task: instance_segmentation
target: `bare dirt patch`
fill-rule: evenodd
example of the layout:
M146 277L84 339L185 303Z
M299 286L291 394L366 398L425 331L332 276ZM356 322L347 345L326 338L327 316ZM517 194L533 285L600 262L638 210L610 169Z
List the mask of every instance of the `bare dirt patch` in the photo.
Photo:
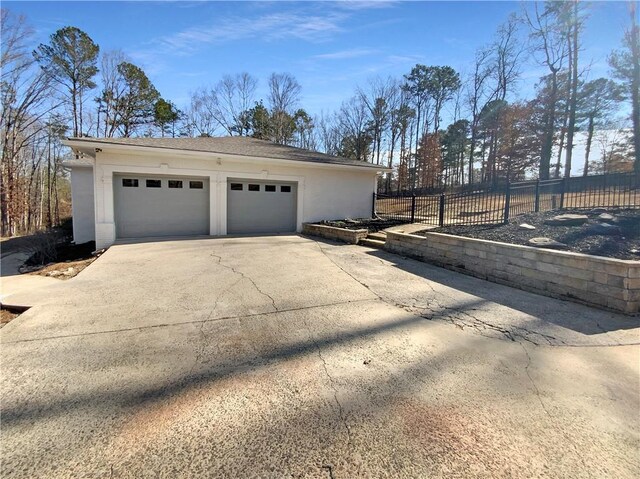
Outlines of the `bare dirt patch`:
M429 232L435 232L513 244L528 245L528 240L537 237L546 237L567 245L569 251L599 256L628 260L640 260L640 210L610 210L606 211L615 217L613 221L605 221L618 227L619 234L610 235L598 234L593 231L593 225L605 222L598 217L605 210L599 209L585 211L577 210L550 211L538 213L528 213L511 218L507 225L454 225L441 227L415 233L419 235ZM582 226L551 226L544 223L549 218L566 213L586 214L590 219ZM536 228L531 230L523 229L518 225L526 223Z
M19 316L19 314L14 312L12 312L3 308L4 309L0 309L0 328L4 326L14 319Z
M43 276L53 277L59 279L65 280L74 277L91 264L98 257L92 257L92 258L76 261L70 261L59 263L51 263L36 271L31 272L31 274L35 274Z
M22 265L17 268L18 272L25 274L34 274L62 279L68 279L77 275L93 262L103 251L95 252L95 241L79 244L72 243L72 221L66 221L61 225L29 235L0 239L0 246L3 258L13 254L21 254L27 258Z

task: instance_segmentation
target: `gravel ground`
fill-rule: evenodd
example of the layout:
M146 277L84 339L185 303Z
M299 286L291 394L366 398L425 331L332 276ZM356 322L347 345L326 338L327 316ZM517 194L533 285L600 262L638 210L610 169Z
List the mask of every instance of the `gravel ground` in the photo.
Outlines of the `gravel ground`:
M569 251L628 260L640 260L640 210L610 210L606 212L615 216L614 224L620 228L620 235L607 236L594 234L588 231L589 226L603 221L597 218L605 210L594 210L590 211L578 210L563 210L562 212L556 211L523 214L511 219L508 225L485 225L447 226L431 230L427 232L436 232L509 243L526 245L529 239L537 237L547 237L568 245ZM590 220L582 226L551 226L543 224L545 220L558 215L567 213L586 214ZM523 222L535 226L536 230L527 230L519 227ZM421 234L428 231L421 231L414 234Z
M362 219L350 219L326 221L322 221L317 224L353 230L362 229L367 229L371 232L377 232L390 227L401 224L404 222L393 220L385 220L374 218L366 218Z

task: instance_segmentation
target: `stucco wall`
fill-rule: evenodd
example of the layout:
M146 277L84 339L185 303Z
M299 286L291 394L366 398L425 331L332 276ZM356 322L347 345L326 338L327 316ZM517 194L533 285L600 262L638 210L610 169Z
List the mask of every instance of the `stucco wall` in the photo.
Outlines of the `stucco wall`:
M96 240L98 248L110 245L115 239L113 200L113 173L122 173L201 176L210 178L210 235L225 235L227 226L227 179L232 178L250 178L279 181L293 181L298 183L297 231L302 231L302 223L331 219L367 217L371 216L372 196L375 186L376 171L372 169L345 168L332 165L298 163L291 161L284 164L274 164L267 161L243 161L239 159L213 155L206 159L187 154L178 156L161 151L152 155L145 153L126 154L110 152L97 152L94 171L96 203Z
M73 230L73 236L75 244L80 244L95 240L94 202L93 171L91 167L74 167L71 172L72 200Z

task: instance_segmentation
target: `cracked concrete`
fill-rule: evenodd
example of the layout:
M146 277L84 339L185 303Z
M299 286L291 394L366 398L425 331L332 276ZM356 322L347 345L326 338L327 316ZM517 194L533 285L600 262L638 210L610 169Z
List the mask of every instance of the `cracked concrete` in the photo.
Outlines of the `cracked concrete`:
M314 241L296 236L206 239L116 245L76 278L37 289L16 291L13 298L34 306L0 331L2 368L2 477L333 477L636 477L640 474L639 447L640 352L637 320L496 285L372 249Z
M218 265L231 270L235 274L240 275L241 280L245 280L249 281L256 290L259 293L266 297L271 301L274 311L278 311L274 298L260 289L253 279L242 272L231 266L226 265L222 263L222 257L218 255L212 253L211 257L212 256L218 258ZM232 287L238 285L235 283L225 290L226 293Z

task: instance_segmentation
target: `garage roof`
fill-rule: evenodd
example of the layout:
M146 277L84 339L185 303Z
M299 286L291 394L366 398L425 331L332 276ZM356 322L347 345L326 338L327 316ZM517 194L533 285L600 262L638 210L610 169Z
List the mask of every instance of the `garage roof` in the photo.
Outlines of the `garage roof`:
M128 146L202 152L289 160L318 163L344 165L375 169L379 171L386 171L386 167L365 162L330 155L285 145L281 145L268 141L247 137L235 136L233 137L207 137L183 138L67 138L75 146L80 143Z

